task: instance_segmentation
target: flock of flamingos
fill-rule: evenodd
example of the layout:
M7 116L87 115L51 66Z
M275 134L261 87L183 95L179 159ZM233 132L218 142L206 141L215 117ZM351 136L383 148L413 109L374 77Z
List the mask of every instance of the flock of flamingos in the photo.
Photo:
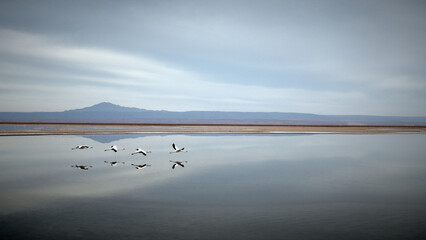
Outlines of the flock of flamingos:
M145 157L148 153L152 153L150 151L146 151L140 148L137 148L135 152L131 153L131 155L139 154L143 154ZM185 162L186 163L188 161L174 161L170 160L171 163L173 163L172 168L173 170L177 166L179 166L184 167L183 163ZM169 152L170 153L188 152L183 149L185 148L181 148L177 147L173 142L172 146L174 150L175 151ZM73 165L70 167L73 167L84 170L88 170L88 169L93 167L89 165ZM115 145L114 145L109 148L104 150L105 151L112 151L117 152L121 150L125 150L125 148L120 148L120 149ZM141 169L152 166L148 164L131 164L133 167L134 165L136 169ZM81 149L85 149L94 148L87 145L80 145L73 148L72 149L72 150ZM110 164L111 166L115 166L120 163L116 161L105 161L103 162ZM120 162L123 164L126 162Z

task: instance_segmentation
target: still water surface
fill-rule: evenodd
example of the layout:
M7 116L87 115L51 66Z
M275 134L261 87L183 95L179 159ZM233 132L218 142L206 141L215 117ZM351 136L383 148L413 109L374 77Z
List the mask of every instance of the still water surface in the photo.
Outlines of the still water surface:
M157 135L42 136L0 137L0 191L0 239L261 239L426 239L426 134L344 135L323 134L277 135ZM169 154L172 142L186 149L186 153ZM130 154L139 147L152 152L146 156ZM103 151L112 145L127 149L119 152ZM93 149L71 150L76 145L89 144ZM138 171L132 165L146 163L152 166ZM173 170L170 160L187 162ZM72 168L74 164L94 166L88 170ZM103 161L125 162L114 167Z

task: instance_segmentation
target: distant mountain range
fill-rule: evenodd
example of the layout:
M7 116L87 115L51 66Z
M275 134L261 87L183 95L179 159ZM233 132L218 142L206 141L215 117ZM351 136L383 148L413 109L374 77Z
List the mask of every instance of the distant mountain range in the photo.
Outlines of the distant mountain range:
M292 125L426 125L426 117L375 116L367 115L322 115L302 113L268 112L234 112L212 111L194 111L178 112L159 110L160 111L125 107L106 102L103 102L92 106L80 109L70 110L59 112L0 112L0 122L55 122L62 123L66 122L75 123L145 123L196 124L269 124Z

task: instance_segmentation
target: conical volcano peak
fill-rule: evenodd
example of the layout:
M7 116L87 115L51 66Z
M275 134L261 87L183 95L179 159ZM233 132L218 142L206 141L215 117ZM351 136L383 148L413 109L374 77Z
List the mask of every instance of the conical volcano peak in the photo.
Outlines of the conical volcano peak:
M135 112L146 111L143 109L135 108L125 107L108 102L102 102L92 106L80 109L72 110L73 111L95 112Z

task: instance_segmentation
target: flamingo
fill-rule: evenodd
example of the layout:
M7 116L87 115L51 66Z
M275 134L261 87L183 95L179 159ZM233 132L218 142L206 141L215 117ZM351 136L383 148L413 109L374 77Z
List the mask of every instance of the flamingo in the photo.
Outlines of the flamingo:
M184 148L178 148L173 142L172 146L175 151L174 152L170 152L168 153L173 153L184 152L182 151L186 152L188 151L184 151Z
M103 162L108 163L112 166L117 166L118 162L117 161L107 162L109 161L105 161ZM125 162L120 162L123 164L125 164Z
M92 148L94 147L90 147L87 145L79 145L74 148L72 148L72 150L79 149L85 149Z
M88 170L90 166L91 169L92 167L93 166L79 165L74 165L70 167L72 167L80 168L80 169L84 170Z
M116 152L120 150L125 150L125 148L119 149L118 149L116 145L111 146L109 149L107 149L103 150L105 151L109 151L110 150Z
M169 161L175 163L172 165L172 169L176 169L174 168L178 165L182 167L184 167L183 163L182 165L183 162L179 161L171 161L171 160ZM187 163L187 161L183 161L186 163Z
M135 164L130 164L134 166L135 166L136 169L141 169L152 166L148 164L137 165Z
M137 148L136 151L131 154L132 155L140 153L144 155L145 156L148 154L146 153L151 153L151 151L144 151L143 149L139 148Z

